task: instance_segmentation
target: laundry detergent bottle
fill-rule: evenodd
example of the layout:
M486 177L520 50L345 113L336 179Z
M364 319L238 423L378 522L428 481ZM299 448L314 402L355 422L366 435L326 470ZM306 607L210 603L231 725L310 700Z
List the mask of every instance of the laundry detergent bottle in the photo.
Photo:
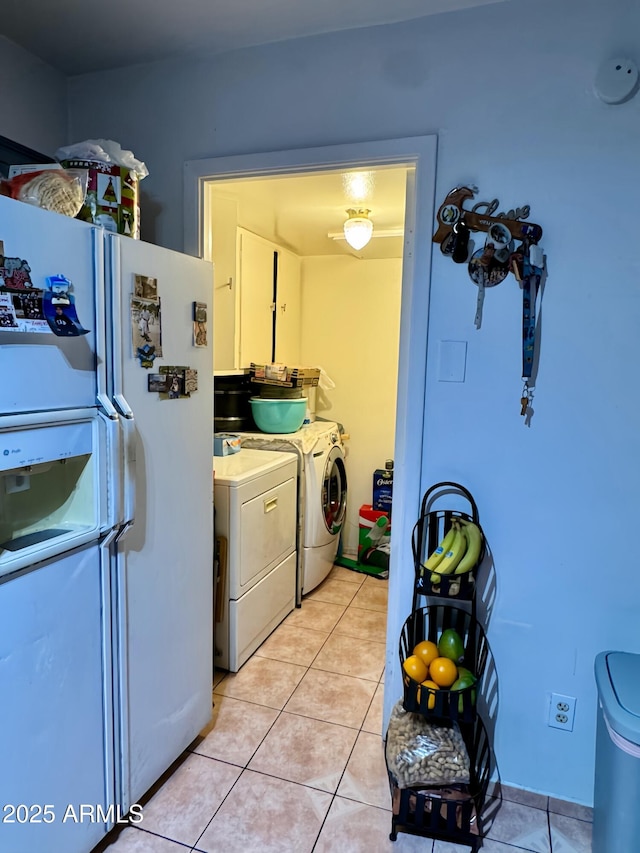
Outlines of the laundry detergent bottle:
M373 498L372 505L374 510L384 511L391 519L393 482L393 468L394 464L392 459L386 460L385 469L375 469L373 477Z

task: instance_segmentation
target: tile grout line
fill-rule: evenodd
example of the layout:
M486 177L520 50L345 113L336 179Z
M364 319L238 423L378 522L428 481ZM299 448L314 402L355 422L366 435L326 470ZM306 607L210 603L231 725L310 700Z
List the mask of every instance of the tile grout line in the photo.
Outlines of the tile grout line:
M190 844L173 839L154 831L146 829L142 827L135 826L134 828L149 835L166 840L179 845L186 850L192 849Z
M557 812L549 810L548 811L549 816L554 815L560 817L578 821L591 825L593 825L593 821L587 818L583 818L573 815L569 815L561 812Z

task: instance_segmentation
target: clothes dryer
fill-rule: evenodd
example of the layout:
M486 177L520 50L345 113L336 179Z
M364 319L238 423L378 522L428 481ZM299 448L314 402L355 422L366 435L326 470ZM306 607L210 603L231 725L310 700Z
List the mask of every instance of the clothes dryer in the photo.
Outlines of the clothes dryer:
M330 573L337 551L340 533L345 520L347 496L347 478L345 464L345 449L342 441L343 427L338 422L318 420L294 433L286 434L269 434L258 432L240 432L243 447L267 450L290 451L298 456L298 569L297 604L301 602L301 596L313 590Z
M243 448L239 453L224 457L214 456L214 502L216 509L215 525L216 535L226 541L227 564L219 567L216 598L215 664L235 673L274 629L294 609L296 593L296 565L297 467L295 459L290 453L264 452Z

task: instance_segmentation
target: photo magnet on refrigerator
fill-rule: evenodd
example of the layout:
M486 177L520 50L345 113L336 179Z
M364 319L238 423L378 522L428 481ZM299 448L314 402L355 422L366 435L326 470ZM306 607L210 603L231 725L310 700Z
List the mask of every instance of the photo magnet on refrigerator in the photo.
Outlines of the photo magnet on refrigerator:
M158 302L159 300L158 294L157 279L153 277L146 276L138 274L134 274L134 296L137 298Z
M43 294L42 290L35 289L18 292L4 291L0 286L0 327L1 331L40 333L51 334L51 329L43 314L42 298Z
M147 376L148 384L148 391L151 392L163 393L168 394L170 385L170 379L169 375L157 373L152 373Z
M144 299L131 295L130 306L130 313L132 344L134 354L139 358L138 354L146 345L151 346L157 357L162 357L161 305L159 300Z
M200 302L193 302L193 345L196 347L207 347L207 304Z
M79 320L75 304L75 298L71 292L72 284L64 275L47 276L48 289L44 291L42 299L42 309L44 317L55 335L68 337L87 334L89 330L83 327Z
M0 261L0 287L5 287L11 290L20 290L33 288L30 276L31 269L27 261L23 259L4 257L4 249Z
M145 344L145 345L137 348L136 355L135 357L139 359L141 367L148 369L152 367L157 354L153 345Z
M197 372L188 366L178 366L164 365L159 368L159 374L167 377L167 383L166 390L160 390L160 399L171 399L188 398L193 391L197 390Z

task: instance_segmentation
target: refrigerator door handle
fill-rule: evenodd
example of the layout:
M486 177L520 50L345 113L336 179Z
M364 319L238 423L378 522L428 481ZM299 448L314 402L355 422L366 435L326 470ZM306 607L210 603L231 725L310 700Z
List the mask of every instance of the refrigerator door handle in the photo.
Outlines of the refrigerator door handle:
M120 393L114 393L114 400L116 404L118 409L125 419L133 420L134 418L133 411L129 405L125 397Z
M111 290L111 315L113 319L111 331L113 342L112 377L112 396L117 408L125 418L133 419L133 412L123 393L123 378L122 359L124 351L123 346L123 338L121 324L117 319L121 317L122 294L121 267L121 251L120 242L117 235L108 234L107 238L108 254L108 267L110 272Z
M135 520L136 482L136 426L133 412L123 393L123 370L122 359L124 351L122 328L120 322L122 301L121 252L120 240L117 235L107 234L107 266L111 288L111 331L113 352L111 361L112 375L112 399L118 413L122 439L123 455L123 507L122 526L118 536L119 542Z
M105 471L106 493L104 497L107 508L101 528L103 532L120 527L124 521L124 508L123 485L120 475L120 461L122 453L121 430L119 420L116 413L114 418L107 413L99 409L98 413L105 430L103 471Z
M107 353L106 330L107 324L105 298L104 261L104 250L103 231L99 228L92 228L93 256L93 268L96 298L95 309L96 372L97 378L97 401L109 418L117 419L117 412L108 395L107 376Z
M113 671L115 654L113 633L114 634L117 604L114 600L115 592L113 588L112 569L112 545L117 531L111 530L100 544L100 572L102 615L102 665L104 676L107 681L104 686L103 703L104 748L107 789L106 804L115 803L120 780L116 749L117 702L119 698L111 677ZM108 832L115 824L112 816L105 825Z
M124 469L124 504L123 525L130 526L135 522L136 489L136 458L137 432L134 418L125 416L119 419L122 432Z
M107 395L99 392L97 396L99 406L101 407L101 411L110 419L114 422L116 422L118 418L118 412Z
M115 544L118 545L125 537L133 525L135 521L131 521L123 526L117 533L115 540Z

